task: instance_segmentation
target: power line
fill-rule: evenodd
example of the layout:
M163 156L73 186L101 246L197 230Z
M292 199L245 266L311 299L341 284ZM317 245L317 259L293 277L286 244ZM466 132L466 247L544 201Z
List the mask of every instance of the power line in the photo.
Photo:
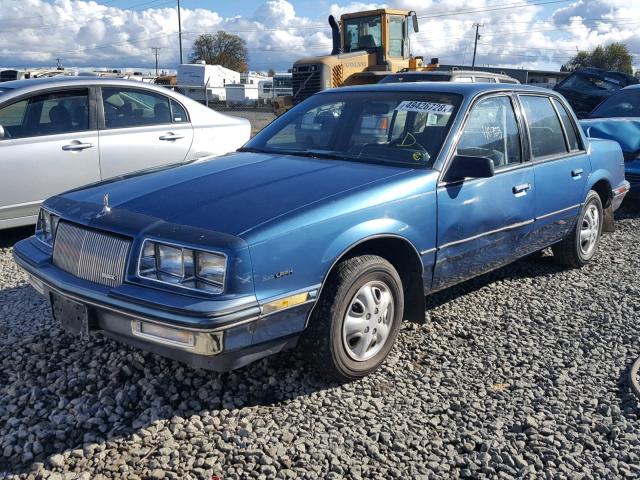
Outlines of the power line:
M75 25L73 26L85 25L94 21L106 20L112 18L121 17L123 12L140 12L151 8L155 8L174 3L173 0L151 0L138 5L137 4L138 9L121 9L120 13L116 14L99 16L86 19L80 22L76 20L54 24L40 25L33 26L17 25L13 28L3 28L3 32L19 30L42 30L55 29L65 25ZM14 20L18 21L25 20L22 18L17 18ZM1 17L0 18L3 22L8 21ZM141 10L140 7L146 7ZM149 6L155 3L156 5Z

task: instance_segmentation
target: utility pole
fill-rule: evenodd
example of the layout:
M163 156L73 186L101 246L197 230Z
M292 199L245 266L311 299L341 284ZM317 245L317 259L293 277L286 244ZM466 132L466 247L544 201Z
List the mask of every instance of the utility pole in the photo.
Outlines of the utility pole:
M178 21L179 35L179 44L180 60L180 64L184 63L183 62L182 45L182 38L181 19L181 15L180 0L177 0Z
M158 75L158 53L160 49L159 47L153 47L151 48L155 55L155 70L156 78Z
M472 69L475 69L475 62L476 58L477 44L480 37L479 32L479 28L484 26L484 24L474 23L473 25L475 28L475 35L474 48L472 64Z

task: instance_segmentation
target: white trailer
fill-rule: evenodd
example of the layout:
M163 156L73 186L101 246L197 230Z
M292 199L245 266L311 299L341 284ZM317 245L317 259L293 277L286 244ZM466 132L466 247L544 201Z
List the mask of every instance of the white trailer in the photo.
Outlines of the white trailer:
M226 103L228 107L239 106L253 106L257 105L259 97L259 90L257 84L233 84L229 85L226 85Z
M214 102L223 102L226 98L225 86L228 84L240 83L240 74L234 71L218 65L192 64L182 64L178 66L177 75L177 83L176 88L180 90L185 95L195 100L203 103Z
M261 104L271 103L273 96L274 96L273 91L273 78L267 78L269 79L262 80L258 82L258 99Z

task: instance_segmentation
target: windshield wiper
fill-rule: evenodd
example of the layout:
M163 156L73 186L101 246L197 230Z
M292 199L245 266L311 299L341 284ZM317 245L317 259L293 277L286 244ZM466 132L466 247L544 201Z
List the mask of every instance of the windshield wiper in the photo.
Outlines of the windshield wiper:
M259 153L263 153L270 154L279 153L274 151L270 150L252 147L241 147L236 150L236 152L240 152Z
M334 159L342 160L347 159L352 159L357 158L351 156L329 152L318 151L312 150L305 150L301 151L294 151L290 153L288 151L287 154L296 155L313 158Z

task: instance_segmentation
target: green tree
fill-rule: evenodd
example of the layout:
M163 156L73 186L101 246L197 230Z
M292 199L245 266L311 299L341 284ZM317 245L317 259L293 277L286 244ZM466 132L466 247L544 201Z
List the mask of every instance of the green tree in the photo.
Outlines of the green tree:
M212 34L203 34L198 36L194 42L190 58L192 62L203 61L207 64L220 65L236 71L243 72L248 71L248 52L246 46L246 42L238 36L222 31Z
M561 71L574 71L583 68L592 67L623 72L629 74L633 74L632 57L625 43L615 42L605 46L599 46L590 52L586 51L580 51L566 63L561 67Z

